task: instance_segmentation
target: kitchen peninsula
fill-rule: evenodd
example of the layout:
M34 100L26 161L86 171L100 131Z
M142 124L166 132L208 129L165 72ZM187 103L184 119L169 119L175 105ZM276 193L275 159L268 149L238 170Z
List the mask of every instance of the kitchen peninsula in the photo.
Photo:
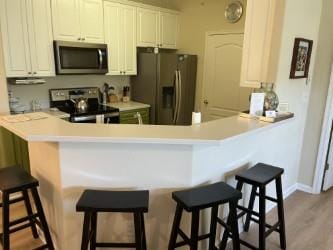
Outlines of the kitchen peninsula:
M297 163L293 161L294 149L287 144L290 131L295 129L295 118L273 124L266 123L235 116L191 126L175 126L100 124L73 124L45 114L45 119L16 123L8 123L0 118L0 125L28 141L32 174L40 181L40 192L56 248L64 250L79 249L81 239L82 215L75 212L75 205L82 191L87 188L125 190L150 189L150 197L149 212L146 218L148 249L167 249L175 205L171 198L171 191L182 189L220 180L232 181L234 172L243 167L250 166L259 161L283 167L285 171L283 182L286 196L294 190L294 181L297 175ZM99 219L98 240L110 240L110 236L117 241L133 240L132 217L112 215L112 219L102 215ZM276 189L269 188L268 193Z

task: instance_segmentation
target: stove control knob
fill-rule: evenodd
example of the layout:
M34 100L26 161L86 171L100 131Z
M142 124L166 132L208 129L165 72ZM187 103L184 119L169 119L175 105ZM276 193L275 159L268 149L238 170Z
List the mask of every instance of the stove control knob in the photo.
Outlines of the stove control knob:
M60 92L58 92L57 91L56 96L60 96Z

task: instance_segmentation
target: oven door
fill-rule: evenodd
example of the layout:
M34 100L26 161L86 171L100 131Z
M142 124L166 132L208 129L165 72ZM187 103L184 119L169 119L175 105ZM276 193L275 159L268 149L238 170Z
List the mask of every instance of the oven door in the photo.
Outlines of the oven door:
M119 116L119 112L115 112L115 113L106 114L102 115L88 115L75 117L71 117L71 122L76 123L95 123L114 124L119 124L120 120Z
M56 68L56 72L61 75L66 74L105 74L108 72L107 51L107 45L103 44L95 44L83 43L60 41L54 41L54 45Z

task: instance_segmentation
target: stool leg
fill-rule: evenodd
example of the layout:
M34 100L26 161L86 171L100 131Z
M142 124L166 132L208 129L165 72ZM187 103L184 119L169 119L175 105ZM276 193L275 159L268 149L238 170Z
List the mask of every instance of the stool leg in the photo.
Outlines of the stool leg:
M266 220L266 202L265 198L266 194L266 187L264 186L262 186L258 189L260 189L259 194L259 250L265 250L265 238L266 226L265 228Z
M30 201L29 195L27 190L23 190L22 192L26 209L26 211L29 216L33 215L33 213ZM30 219L31 227L32 234L35 239L39 237L38 233L37 232L35 221L34 219Z
M227 228L225 228L222 239L222 241L221 241L219 249L225 249L227 245L228 235L229 233ZM242 181L238 181L237 184L236 189L239 191L241 191L243 186L243 182ZM230 212L227 220L227 225L230 225L231 221L231 219Z
M196 210L192 212L191 230L190 245L190 250L197 250L198 248L199 224L200 214L200 210Z
M82 235L81 246L81 250L87 250L90 240L90 229L91 213L87 212L85 212L84 215L84 219Z
M3 250L9 250L10 248L10 243L9 224L9 195L7 192L3 192L2 195L2 205L3 211L2 215L3 219L3 235L2 233Z
M140 213L141 222L142 238L142 246L143 250L146 250L147 249L146 242L146 236L145 227L144 218L144 214L142 213Z
M178 232L178 228L179 228L182 215L183 209L178 203L177 205L175 215L172 228L171 235L170 237L168 249L171 250L175 249L176 242L177 240Z
M97 226L97 212L92 212L91 215L90 220L91 218L91 235L90 246L90 250L95 250L96 248L96 242Z
M37 187L33 187L31 190L32 194L35 204L37 211L37 213L41 223L42 229L43 230L46 242L49 249L50 250L54 250L54 248L49 230L45 216L41 202L39 196L37 189Z
M209 245L209 249L215 249L216 233L217 222L218 210L218 206L213 206L211 210L211 217L210 232Z
M135 238L136 250L142 250L143 248L142 235L141 218L140 213L136 212L134 214L135 235Z
M280 240L280 245L281 249L286 249L286 240L285 225L284 214L283 195L282 188L281 175L280 177L276 179L276 186L278 205L277 203L278 209L279 226Z
M230 222L232 233L233 250L240 250L239 231L238 227L237 210L237 205L238 201L232 201L229 203L230 211Z
M256 186L252 186L252 187L249 203L248 209L252 211L253 211L253 209L255 201L257 188ZM252 215L249 213L247 213L245 222L244 227L244 231L247 232L248 232L249 228Z

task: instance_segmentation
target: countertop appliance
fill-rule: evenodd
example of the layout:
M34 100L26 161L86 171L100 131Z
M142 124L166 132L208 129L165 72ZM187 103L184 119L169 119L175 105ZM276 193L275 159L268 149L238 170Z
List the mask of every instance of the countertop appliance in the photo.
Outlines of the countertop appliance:
M171 53L161 53L157 54L148 52L142 52L138 54L138 75L131 78L132 100L135 101L149 104L151 107L151 123L162 125L191 125L192 118L192 114L194 107L196 83L197 55L187 55Z
M56 69L56 73L61 75L66 74L106 74L108 71L108 64L107 57L108 59L107 44L96 44L76 42L58 41L54 41L54 50Z
M114 108L100 104L99 99L99 89L95 87L89 87L85 88L79 88L57 89L49 89L50 99L50 108L57 108L61 111L69 114L70 116L69 121L77 123L119 123L119 109ZM78 100L83 98L87 100L88 106L86 110L81 110L76 108L76 106L72 100Z

